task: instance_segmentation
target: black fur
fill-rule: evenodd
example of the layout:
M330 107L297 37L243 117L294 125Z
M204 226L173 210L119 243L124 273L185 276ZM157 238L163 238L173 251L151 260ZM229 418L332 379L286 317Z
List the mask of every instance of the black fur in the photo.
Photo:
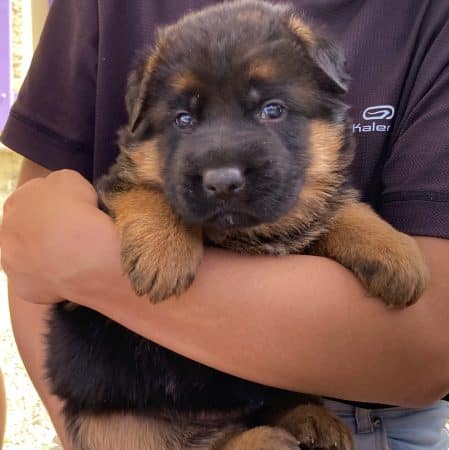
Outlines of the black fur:
M280 391L230 376L185 358L137 335L98 313L88 309L79 307L73 310L63 303L55 306L50 324L50 357L48 363L48 373L52 383L54 393L67 400L65 408L69 416L84 412L106 412L131 411L138 414L171 413L199 413L208 410L213 412L252 411L279 401Z
M248 1L237 4L225 4L185 20L161 31L159 54L152 74L145 72L145 62L141 63L130 79L127 98L129 124L120 133L120 146L130 152L141 143L158 135L163 164L163 190L173 208L186 222L219 228L237 226L243 227L274 221L292 208L303 185L310 158L307 150L309 120L344 121L346 108L340 96L346 88L347 79L342 68L342 59L335 48L323 46L313 51L286 26L291 13L286 7ZM139 336L98 313L83 307L73 309L61 304L54 307L49 322L47 368L53 392L64 400L64 411L69 423L82 413L129 412L141 415L160 413L169 414L240 411L250 417L260 410L297 397L289 393L242 380L189 360ZM243 196L231 200L224 206L220 200L206 197L200 181L204 169L217 166L241 166L249 186ZM270 58L279 74L272 82L256 79L246 80L240 76L242 68L257 57ZM183 95L175 94L167 82L175 73L193 72L202 82L200 89ZM286 116L268 126L258 118L263 103L278 98L285 106ZM194 130L181 131L173 125L177 112L192 109L192 96L198 97L192 114L203 124ZM121 174L114 172L100 182L99 191L128 190L131 181ZM242 12L258 10L262 12L259 22L239 27L234 21L239 7ZM278 239L288 246L289 236L288 232L283 237L272 235L272 242ZM134 163L122 153L123 163L132 172ZM298 230L291 230L291 241L297 240ZM302 401L318 401L311 397L301 397ZM261 242L270 238L260 234ZM161 101L169 106L165 109L161 107Z

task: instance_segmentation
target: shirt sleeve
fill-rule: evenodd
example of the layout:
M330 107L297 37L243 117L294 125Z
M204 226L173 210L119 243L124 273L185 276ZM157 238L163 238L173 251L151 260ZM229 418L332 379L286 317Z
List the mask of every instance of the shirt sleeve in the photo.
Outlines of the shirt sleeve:
M12 108L1 137L2 142L10 148L37 163L52 170L66 168L75 169L90 179L92 171L92 159L95 123L95 104L98 31L97 2L93 0L55 0L52 5L40 40L27 75L15 103Z
M398 132L384 166L382 177L383 185L383 193L379 212L387 221L400 230L407 234L449 238L449 53L448 49L449 37L449 7L445 6L444 15L440 14L437 22L429 30L429 38L426 42L422 38L422 56L417 48L417 57L413 64L419 64L419 70L415 71L415 76L405 84L403 94L405 106Z

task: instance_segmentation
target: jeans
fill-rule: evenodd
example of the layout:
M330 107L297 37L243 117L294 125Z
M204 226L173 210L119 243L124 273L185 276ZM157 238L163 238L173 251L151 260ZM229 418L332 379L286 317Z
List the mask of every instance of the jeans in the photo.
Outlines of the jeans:
M407 408L397 407L381 409L363 409L335 401L325 400L325 405L332 411L347 425L354 435L355 450L449 450L449 431L446 427L449 416L449 402L441 401L427 408Z

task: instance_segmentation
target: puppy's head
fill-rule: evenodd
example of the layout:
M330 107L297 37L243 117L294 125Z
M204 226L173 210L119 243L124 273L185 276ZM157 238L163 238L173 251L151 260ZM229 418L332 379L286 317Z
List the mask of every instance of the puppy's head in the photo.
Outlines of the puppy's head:
M301 194L310 190L314 182L322 183L338 164L344 126L346 108L341 99L346 90L348 81L341 53L327 40L319 36L286 6L273 5L265 1L245 0L222 4L188 15L176 24L160 30L155 48L140 64L130 78L127 97L129 122L120 135L122 147L132 161L137 181L161 185L172 207L186 222L214 228L243 228L276 221L301 202Z

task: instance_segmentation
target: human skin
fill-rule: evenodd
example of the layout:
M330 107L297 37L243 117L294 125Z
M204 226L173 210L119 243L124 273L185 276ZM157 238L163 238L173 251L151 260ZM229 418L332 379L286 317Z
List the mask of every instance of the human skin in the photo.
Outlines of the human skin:
M171 299L156 306L135 295L121 270L118 236L111 220L97 209L95 193L91 185L73 171L59 171L46 178L36 179L20 188L6 203L1 239L3 264L11 282L10 300L12 317L17 343L30 375L48 408L57 428L61 431L57 400L48 394L48 387L42 375L44 319L49 306L35 303L52 303L61 298L67 298L101 312L140 334L184 355L229 373L269 385L339 398L412 406L426 405L442 397L449 389L449 359L446 352L449 339L449 282L446 271L449 266L449 244L447 240L421 237L416 238L427 260L431 275L429 286L417 304L402 311L387 310L380 299L368 298L356 278L340 265L328 259L308 256L268 257L244 256L217 250L208 250L192 287L178 299ZM48 174L44 169L26 160L20 182Z

